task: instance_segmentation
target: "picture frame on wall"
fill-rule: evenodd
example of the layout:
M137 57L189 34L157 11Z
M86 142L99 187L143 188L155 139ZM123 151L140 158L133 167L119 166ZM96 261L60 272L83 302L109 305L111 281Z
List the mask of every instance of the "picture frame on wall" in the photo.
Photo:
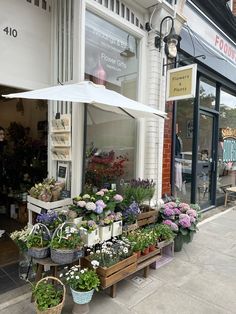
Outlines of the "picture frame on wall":
M193 138L193 120L187 120L186 131L186 137L189 138Z

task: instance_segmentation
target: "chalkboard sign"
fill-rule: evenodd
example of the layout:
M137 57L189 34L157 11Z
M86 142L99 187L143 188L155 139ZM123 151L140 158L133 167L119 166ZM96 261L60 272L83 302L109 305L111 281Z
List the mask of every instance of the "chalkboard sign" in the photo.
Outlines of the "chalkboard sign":
M71 196L71 192L67 190L63 190L62 192L61 190L60 197L61 195L61 199L70 198Z
M58 170L58 177L66 179L66 177L67 167L65 166L59 165Z

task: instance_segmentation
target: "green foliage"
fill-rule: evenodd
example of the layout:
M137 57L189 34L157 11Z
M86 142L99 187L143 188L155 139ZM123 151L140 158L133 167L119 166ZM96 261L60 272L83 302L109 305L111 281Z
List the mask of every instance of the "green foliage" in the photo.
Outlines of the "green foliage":
M66 281L73 290L78 291L85 291L83 292L89 291L93 289L98 290L99 284L100 286L100 281L96 271L92 270L88 270L87 268L81 270L79 264L78 266L74 266L65 274L66 280Z
M58 232L57 233L52 239L51 242L51 247L54 249L75 249L81 246L82 245L82 241L78 231L76 228L74 232L74 228L72 226L72 228Z
M38 286L33 289L33 294L35 298L37 306L40 311L43 311L56 306L62 302L63 296L63 292L61 289L55 288L57 287L52 284L44 281L38 284Z
M44 235L39 233L35 234L33 233L29 235L27 241L27 247L30 248L43 248L48 246L49 244L49 240L45 238L44 239Z
M155 183L152 181L146 180L142 180L140 179L136 180L132 179L130 183L124 186L123 190L124 198L129 204L133 202L134 201L139 205L146 201L150 201L152 198L154 194L155 190Z
M163 241L168 240L166 241L173 239L175 235L174 233L168 225L163 224L159 224L155 226L155 233L158 240L159 241Z
M29 235L30 231L27 226L20 230L17 230L11 233L10 236L12 240L16 243L18 247L21 252L26 252L28 250L27 243L27 239Z

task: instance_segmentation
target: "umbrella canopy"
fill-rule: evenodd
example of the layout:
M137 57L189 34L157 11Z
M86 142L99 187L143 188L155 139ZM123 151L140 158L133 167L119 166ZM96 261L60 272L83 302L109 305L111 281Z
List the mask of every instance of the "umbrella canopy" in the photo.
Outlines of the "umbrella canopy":
M155 115L165 118L166 117L166 113L130 99L118 93L111 90L107 89L102 85L97 85L89 81L84 81L76 84L60 85L47 88L41 89L25 92L3 95L1 96L8 98L16 98L37 99L59 101L65 101L91 104L101 109L118 113L124 112L129 115L135 118L152 117Z

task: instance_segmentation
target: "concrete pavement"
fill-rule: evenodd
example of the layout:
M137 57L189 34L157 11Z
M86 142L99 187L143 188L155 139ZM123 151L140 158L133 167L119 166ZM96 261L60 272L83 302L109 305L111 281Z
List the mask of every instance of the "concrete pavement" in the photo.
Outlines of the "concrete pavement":
M203 221L199 227L200 230L195 237L192 243L185 245L181 252L175 253L175 257L173 261L159 269L150 271L150 276L146 279L140 280L140 283L134 282L130 278L119 283L117 289L117 297L112 299L104 292L97 293L90 304L90 314L192 314L229 314L236 313L236 210L230 210ZM33 305L29 297L16 304L0 310L0 314L30 314L35 313ZM68 296L66 305L63 310L63 314L69 314L72 310L72 302L70 296ZM142 278L142 272L138 275Z

